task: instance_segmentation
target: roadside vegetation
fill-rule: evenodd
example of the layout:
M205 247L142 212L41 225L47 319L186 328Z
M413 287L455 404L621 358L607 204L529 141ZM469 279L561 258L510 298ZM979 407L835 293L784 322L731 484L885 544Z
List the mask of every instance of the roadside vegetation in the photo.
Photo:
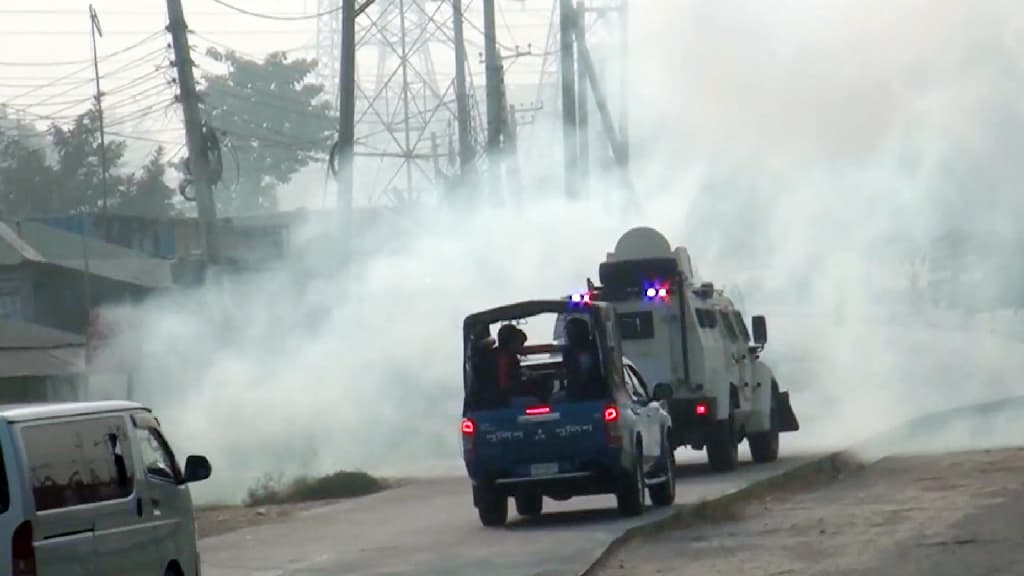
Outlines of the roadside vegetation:
M356 471L339 471L322 477L300 476L287 480L281 475L266 474L250 486L243 502L244 506L264 506L323 500L329 500L359 497L379 492L392 486L391 482L376 478L364 472Z

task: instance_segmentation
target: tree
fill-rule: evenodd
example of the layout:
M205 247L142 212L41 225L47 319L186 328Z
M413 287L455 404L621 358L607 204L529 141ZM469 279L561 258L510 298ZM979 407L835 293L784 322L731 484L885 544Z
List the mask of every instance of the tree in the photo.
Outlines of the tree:
M95 107L76 118L70 128L64 128L56 124L51 125L49 133L58 158L56 168L59 184L60 212L100 212L105 194L109 208L118 202L119 191L125 190L126 177L115 172L126 152L125 141L108 140L105 145L107 170L106 191L103 182L98 114Z
M244 58L233 52L209 50L210 57L225 64L228 70L226 74L207 76L200 92L206 119L222 138L224 166L222 184L215 192L219 211L228 215L271 210L277 207L276 189L280 185L288 183L294 174L315 159L324 158L328 152L337 123L330 113L329 104L318 101L323 93L323 86L306 81L316 68L316 60L289 60L284 52L271 53L261 62Z
M116 209L117 213L156 218L166 218L175 213L175 207L173 201L176 191L166 183L167 165L163 160L165 149L160 145L152 154L147 163L143 166L138 174L132 174L127 177L124 188L120 191Z
M93 109L79 115L68 128L53 123L45 133L23 125L15 130L0 122L0 210L6 218L18 219L35 216L76 213L99 213L102 207L103 189L102 166L97 111ZM126 173L119 169L126 151L126 143L122 140L106 140L107 175L106 193L109 211L157 218L169 216L173 211L174 192L164 181L167 168L162 159L163 149L158 149L138 174Z

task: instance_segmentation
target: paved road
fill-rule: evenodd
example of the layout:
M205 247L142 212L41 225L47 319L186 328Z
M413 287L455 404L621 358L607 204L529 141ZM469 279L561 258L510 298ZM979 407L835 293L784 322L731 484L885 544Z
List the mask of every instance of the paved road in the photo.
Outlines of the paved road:
M650 509L641 518L625 519L617 517L612 496L578 498L562 503L545 500L545 515L532 523L512 515L506 529L486 529L479 525L466 478L428 480L376 495L308 511L278 523L255 527L200 541L204 576L368 575L521 576L577 575L589 566L612 540L633 526L668 514L666 509ZM711 475L703 463L681 464L676 502L684 504L721 496L805 462L812 456L790 456L768 465L743 464L734 474Z

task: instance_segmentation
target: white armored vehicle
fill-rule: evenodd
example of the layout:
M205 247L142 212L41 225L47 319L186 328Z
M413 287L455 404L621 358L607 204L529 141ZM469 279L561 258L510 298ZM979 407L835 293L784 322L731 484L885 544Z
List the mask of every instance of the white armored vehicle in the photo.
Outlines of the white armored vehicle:
M753 340L741 312L725 294L708 282L696 283L687 249L680 247L672 249L665 237L654 229L643 227L627 230L599 268L600 287L588 282L588 293L571 295L570 304L584 307L590 300L612 303L624 354L629 356L652 384L669 383L674 391L668 403L672 422L672 440L674 447L685 445L706 452L711 469L728 472L736 467L739 443L747 439L754 462L771 462L778 457L779 433L799 430L799 425L790 404L788 392L782 392L769 367L760 358L768 336L764 316L752 317ZM562 322L573 314L568 312L554 329L559 337Z

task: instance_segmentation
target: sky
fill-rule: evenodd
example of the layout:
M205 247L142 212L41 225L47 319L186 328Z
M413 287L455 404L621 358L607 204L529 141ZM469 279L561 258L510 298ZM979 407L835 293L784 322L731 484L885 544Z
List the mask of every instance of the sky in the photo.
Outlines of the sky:
M172 102L169 35L162 31L166 24L166 4L159 0L96 0L91 3L99 17L104 36L97 39L107 124L113 136L127 139L130 145L128 166L139 165L161 143L173 157L181 153L183 133L180 111ZM0 104L7 106L11 114L34 122L65 122L87 108L94 93L89 12L89 1L51 0L42 8L33 0L5 0L0 8ZM220 69L201 53L208 48L231 48L249 57L261 57L272 51L287 51L295 57L316 57L317 19L293 21L268 20L241 14L209 0L182 0L199 74ZM499 3L498 40L510 50L534 43L533 52L542 52L548 29L551 0L528 0L521 2ZM252 12L288 17L311 15L319 11L316 0L296 0L291 11L281 12L281 3L273 0L234 0L231 4ZM480 43L480 1L466 2L468 55L477 80L482 83L482 68L477 62ZM539 57L525 57L512 64L511 73L517 81L534 83L539 71ZM438 72L444 74L451 54L435 50Z

